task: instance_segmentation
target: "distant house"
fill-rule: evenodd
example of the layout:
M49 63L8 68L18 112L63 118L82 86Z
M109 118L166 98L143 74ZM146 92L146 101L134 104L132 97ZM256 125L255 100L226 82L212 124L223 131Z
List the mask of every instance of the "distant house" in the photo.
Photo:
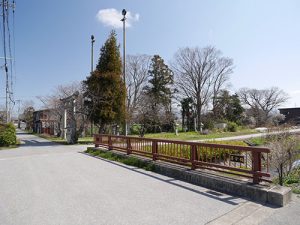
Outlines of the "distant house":
M58 124L57 120L55 118L55 113L50 109L44 109L46 110L41 110L33 112L33 132L40 134L56 135L56 132Z
M279 108L280 114L283 114L285 116L284 123L290 123L298 125L300 125L300 108L281 108L280 110Z

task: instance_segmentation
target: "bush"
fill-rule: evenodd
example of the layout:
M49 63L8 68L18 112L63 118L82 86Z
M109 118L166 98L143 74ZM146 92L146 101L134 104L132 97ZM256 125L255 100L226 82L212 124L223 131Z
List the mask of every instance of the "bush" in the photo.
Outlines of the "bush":
M214 122L211 120L207 120L205 121L204 121L203 125L203 129L207 129L211 130L214 129Z
M9 124L1 124L0 127L0 146L6 146L15 145L16 143L16 130L13 124L11 123L7 123Z
M232 132L237 132L238 126L235 122L227 122L227 131Z
M204 116L202 121L203 125L203 129L207 129L210 130L214 129L215 118L214 120L213 115L209 114Z
M280 185L283 185L284 181L289 175L292 171L292 164L297 157L297 147L299 142L300 141L294 137L296 136L292 136L288 131L284 131L283 133L278 134L271 137L269 137L269 142L268 146L271 150L270 154L271 166L277 171L278 175L278 180ZM288 182L290 183L294 182L294 178L292 176Z
M140 124L133 124L130 128L130 134L135 135L139 135L140 134L141 126Z

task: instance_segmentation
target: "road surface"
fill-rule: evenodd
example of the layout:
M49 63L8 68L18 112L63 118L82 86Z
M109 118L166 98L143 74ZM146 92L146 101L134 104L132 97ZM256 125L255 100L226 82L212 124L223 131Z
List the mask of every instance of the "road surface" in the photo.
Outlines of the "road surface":
M262 206L254 206L249 202L243 199L220 193L182 182L150 172L88 156L82 153L86 146L69 146L56 144L35 136L19 132L18 136L24 144L20 148L0 151L0 225L102 225L122 225L147 224L151 225L166 224L176 224L180 225L189 224L203 224L221 221L237 210L249 212L253 208ZM239 213L240 218L244 213Z

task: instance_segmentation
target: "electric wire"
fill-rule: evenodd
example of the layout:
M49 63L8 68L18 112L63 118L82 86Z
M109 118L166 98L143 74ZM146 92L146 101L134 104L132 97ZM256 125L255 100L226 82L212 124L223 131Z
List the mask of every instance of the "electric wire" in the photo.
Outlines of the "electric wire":
M12 33L13 37L13 42L14 56L15 54L15 50L14 29L14 17L15 5L15 1L13 0L12 4L11 5L9 0L2 0L2 3L0 3L0 6L2 6L2 23L0 23L0 27L1 31L0 33L3 44L4 64L3 68L4 67L6 82L6 98L6 105L7 121L9 121L10 114L9 112L11 111L15 104L14 98L13 87L14 82L13 81L13 75L15 71L14 67L15 67L14 63L15 57L13 58L11 42L11 29L9 8L13 8L13 13L12 17L13 21ZM8 43L8 50L10 63L8 64L7 59L8 61L7 54L7 41ZM11 103L13 103L12 107Z
M13 63L12 58L11 41L11 35L10 28L9 17L10 17L8 8L6 8L6 22L8 38L8 43L10 62L10 83L9 98L12 103L15 104L14 100L13 91Z
M7 0L2 0L2 15L3 33L3 44L4 62L5 62L4 66L6 81L6 104L7 122L8 120L8 95L9 91L8 86L8 73L7 62L6 45L6 22L5 24L6 18L6 14Z
M13 16L12 29L13 45L13 62L14 74L14 78L15 84L16 86L17 78L16 62L16 53L15 48L16 50L15 43L16 43L15 40L15 12L16 2L17 1L13 0Z

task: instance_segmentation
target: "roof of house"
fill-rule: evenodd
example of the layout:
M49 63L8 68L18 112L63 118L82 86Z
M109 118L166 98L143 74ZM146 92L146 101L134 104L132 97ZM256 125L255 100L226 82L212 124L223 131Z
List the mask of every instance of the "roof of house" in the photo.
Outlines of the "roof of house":
M55 109L40 109L42 110L38 110L34 111L34 113L38 112L42 112L54 110Z
M291 108L280 108L277 110L286 110L299 109L300 111L300 107L293 107Z

